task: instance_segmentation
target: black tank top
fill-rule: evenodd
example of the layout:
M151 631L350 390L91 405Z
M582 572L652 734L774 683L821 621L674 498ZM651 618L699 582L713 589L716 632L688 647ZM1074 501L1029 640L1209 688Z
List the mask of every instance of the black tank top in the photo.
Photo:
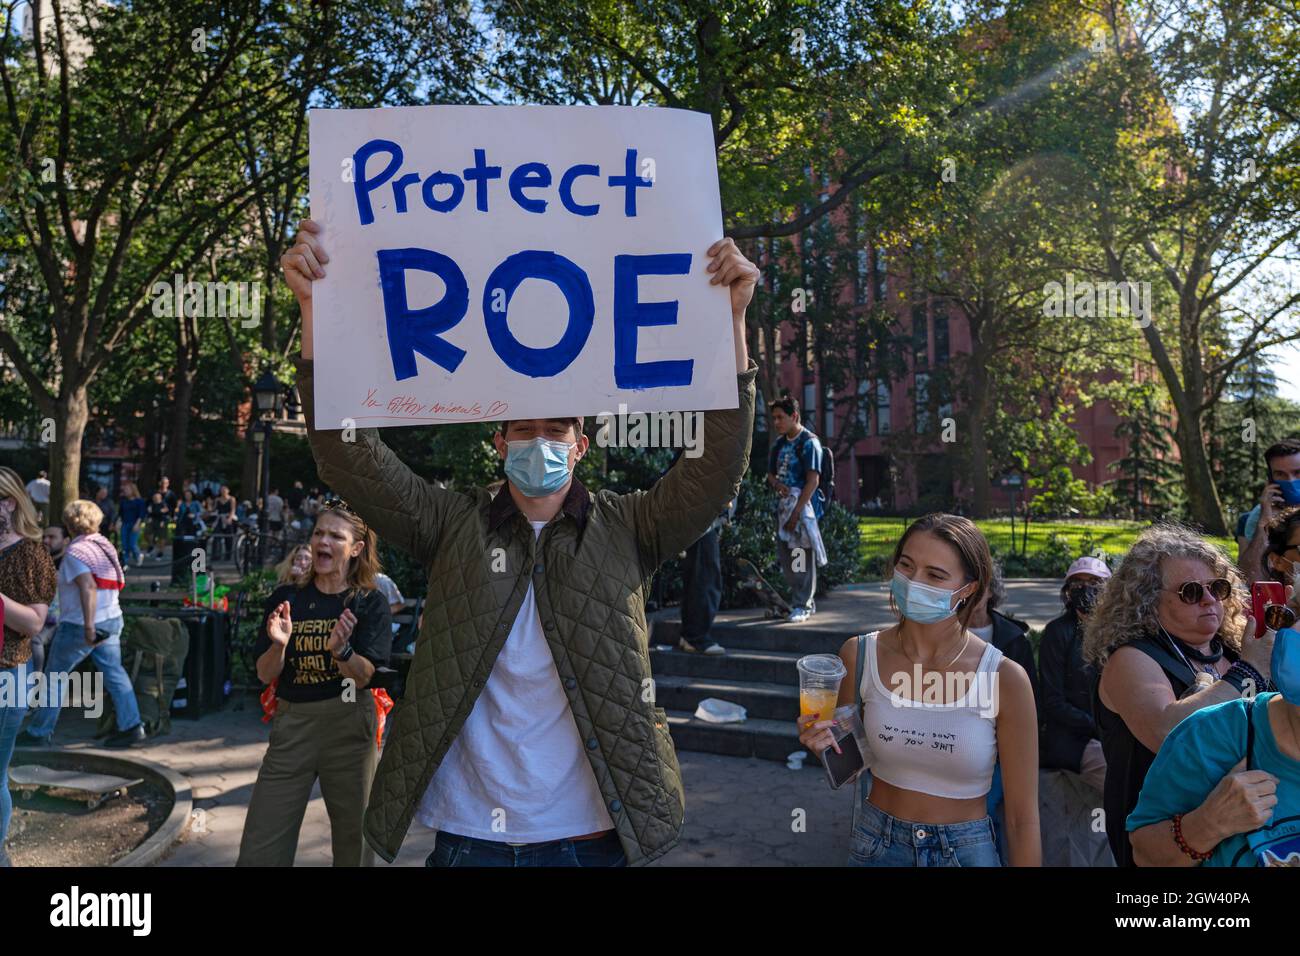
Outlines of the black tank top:
M1100 677L1093 683L1093 706L1106 764L1103 804L1107 837L1118 867L1135 867L1126 825L1127 818L1137 804L1142 785L1155 757L1131 732L1121 717L1109 709L1099 698ZM1195 682L1195 671L1180 657L1176 655L1162 638L1152 635L1145 635L1123 645L1143 652L1160 665L1177 699ZM1237 659L1237 654L1225 645L1224 654L1231 662Z

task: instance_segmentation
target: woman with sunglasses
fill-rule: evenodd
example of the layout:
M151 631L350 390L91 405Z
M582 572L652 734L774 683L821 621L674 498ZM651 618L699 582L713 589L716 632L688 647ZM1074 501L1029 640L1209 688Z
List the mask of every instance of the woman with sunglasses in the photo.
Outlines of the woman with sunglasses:
M1126 822L1138 866L1257 866L1300 867L1300 631L1295 630L1296 613L1285 604L1272 604L1264 609L1265 626L1270 634L1276 629L1271 656L1271 679L1277 691L1243 697L1200 710L1180 723L1169 735L1147 775L1137 805ZM1289 600L1294 595L1289 585L1285 592Z
M1248 624L1249 593L1239 571L1222 552L1185 527L1162 524L1144 531L1104 588L1093 612L1084 624L1084 657L1102 670L1093 702L1107 767L1103 799L1108 838L1118 867L1136 865L1125 822L1136 805L1146 776L1164 740L1181 720L1198 710L1268 688L1272 634L1257 640Z
M378 758L376 703L368 686L377 668L388 663L392 638L389 607L374 578L379 569L374 531L340 501L319 515L311 540L311 561L303 581L279 586L267 601L264 626L255 647L257 674L265 684L276 683L271 735L247 810L237 866L292 866L296 854L299 831L313 787L318 779L330 822L334 866L357 866L363 863L362 821Z

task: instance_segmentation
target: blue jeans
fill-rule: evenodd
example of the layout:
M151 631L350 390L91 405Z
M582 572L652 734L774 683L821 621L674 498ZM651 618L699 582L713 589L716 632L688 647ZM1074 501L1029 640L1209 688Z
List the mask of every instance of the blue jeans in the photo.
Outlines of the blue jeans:
M28 668L26 664L0 670L0 857L3 857L3 846L12 812L12 800L8 787L8 772L16 738L26 710Z
M138 543L140 538L137 524L133 523L129 525L123 525L122 532L122 550L124 563L128 562L134 557L138 558L140 554Z
M141 723L141 719L133 685L122 664L120 636L124 620L120 617L95 625L101 630L109 631L113 636L94 646L86 645L84 638L84 625L79 623L60 623L47 653L46 676L48 694L45 705L34 709L34 716L27 729L29 733L42 738L51 737L63 705L62 694L67 680L60 675L68 674L89 655L102 674L104 683L113 701L118 730L128 730Z
M460 836L440 830L437 834L435 849L426 859L426 867L625 867L626 859L617 836L614 832L599 838L581 840L562 840L513 846L507 843Z
M997 867L1001 865L996 846L992 822L987 816L977 821L943 825L909 822L893 817L865 800L852 834L849 866L888 867Z

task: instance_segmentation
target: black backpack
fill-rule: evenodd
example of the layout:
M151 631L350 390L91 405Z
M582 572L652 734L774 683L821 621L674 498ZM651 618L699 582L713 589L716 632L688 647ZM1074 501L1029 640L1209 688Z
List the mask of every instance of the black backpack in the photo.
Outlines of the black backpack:
M831 450L822 444L820 459L818 488L821 492L826 503L833 501L835 496L835 469L834 456ZM802 444L816 437L806 426L796 442L797 450L802 451Z

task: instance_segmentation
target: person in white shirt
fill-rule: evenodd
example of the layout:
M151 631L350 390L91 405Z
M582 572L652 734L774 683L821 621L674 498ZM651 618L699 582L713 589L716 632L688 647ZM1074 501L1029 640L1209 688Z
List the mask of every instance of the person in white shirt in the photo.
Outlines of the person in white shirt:
M126 581L114 546L98 532L104 513L90 500L75 500L64 510L63 525L74 536L67 546L58 573L59 625L48 652L47 669L51 700L34 710L31 722L19 739L25 745L48 745L58 720L68 676L85 657L92 656L114 703L118 731L105 742L110 747L138 746L146 738L132 682L122 666L120 638L124 619L117 595Z
M50 486L46 471L40 470L36 478L27 483L26 490L35 505L42 522L49 504Z

